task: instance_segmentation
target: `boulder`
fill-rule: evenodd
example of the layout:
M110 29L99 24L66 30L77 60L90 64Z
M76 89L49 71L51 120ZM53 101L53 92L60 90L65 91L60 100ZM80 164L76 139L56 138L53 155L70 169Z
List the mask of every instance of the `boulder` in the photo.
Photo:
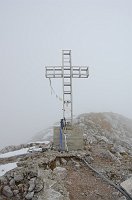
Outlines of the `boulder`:
M14 179L16 182L20 182L24 179L23 174L19 172L15 172L14 175Z
M120 160L118 159L120 158L118 158L114 155L108 150L103 150L100 154L99 152L99 156L103 158L108 160L115 161L120 164L121 164Z
M13 196L13 192L12 192L10 187L8 186L4 186L3 191L4 192L2 192L4 196L8 197L12 197Z
M118 199L119 200L127 200L125 196L123 196Z
M85 156L86 163L87 161L90 165L94 160L92 156L91 156Z
M29 171L28 174L29 179L36 177L37 177L38 173L36 170L31 170L33 171Z
M6 177L2 176L0 178L0 184L5 185L9 184L8 183L8 181Z
M15 180L13 179L11 179L9 183L10 186L15 186Z
M41 191L44 187L44 185L43 181L39 176L35 181L35 186L34 191L37 193Z
M45 193L45 199L54 200L62 200L63 199L61 194L57 191L56 191L53 189L49 188ZM40 200L40 199L39 198L39 200Z
M29 186L28 191L31 192L34 190L35 186L35 179L37 178L32 178L29 182Z
M15 197L19 192L19 190L14 190L13 193Z
M34 190L33 192L29 192L25 197L25 199L29 200L33 198L34 194Z
M58 160L56 160L56 167L60 166L60 161Z
M67 172L65 168L61 167L56 167L53 172L54 174L63 180L63 178L64 180L67 174Z
M61 158L61 163L64 165L68 164L67 163L67 161L63 158Z

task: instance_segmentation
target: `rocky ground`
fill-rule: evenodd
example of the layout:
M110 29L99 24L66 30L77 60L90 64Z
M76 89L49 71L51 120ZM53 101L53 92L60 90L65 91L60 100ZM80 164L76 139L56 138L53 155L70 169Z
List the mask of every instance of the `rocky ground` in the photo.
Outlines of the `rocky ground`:
M84 148L82 151L66 152L61 153L50 149L45 152L34 152L27 155L18 156L10 158L1 158L0 163L17 162L17 168L10 171L0 178L0 200L15 200L19 199L46 200L118 200L124 200L126 199L118 190L111 186L82 162L79 158L84 158L91 167L104 176L115 183L119 184L132 177L132 151L130 125L126 129L126 124L122 118L123 126L121 122L117 124L117 115L112 124L112 121L115 115L111 114L108 123L108 113L106 118L103 117L104 115L99 118L100 114L96 116L91 115L79 116L76 122L77 127L81 125L84 136ZM130 194L132 194L132 187L130 187ZM115 124L119 127L117 131ZM126 121L129 125L129 120ZM118 115L118 122L120 117ZM118 136L120 132L120 137Z
M1 200L6 200L10 199L14 200L21 199L30 199L37 200L35 199L54 200L65 200L74 199L78 200L83 199L93 200L100 199L113 200L117 199L117 200L121 199L122 195L115 188L111 186L107 183L95 173L92 171L79 160L75 156L80 156L85 158L90 165L94 167L101 173L107 177L111 180L115 182L121 182L131 176L131 166L132 162L131 158L122 158L122 160L116 162L110 157L104 157L100 156L100 152L98 153L94 150L94 146L91 145L88 150L78 152L64 153L49 151L45 153L38 153L31 156L24 157L20 159L18 163L17 162L18 167L8 172L0 178L0 188ZM102 150L102 144L100 151L105 154L106 149ZM124 165L127 160L128 166ZM99 151L99 144L98 149Z

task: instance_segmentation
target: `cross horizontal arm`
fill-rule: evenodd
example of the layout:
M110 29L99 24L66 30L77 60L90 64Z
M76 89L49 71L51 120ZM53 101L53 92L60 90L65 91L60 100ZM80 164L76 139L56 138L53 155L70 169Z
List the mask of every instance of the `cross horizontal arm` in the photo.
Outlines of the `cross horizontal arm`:
M45 74L46 78L63 78L65 75L65 78L70 78L69 70L70 71L71 69L72 73L71 74L72 78L88 78L89 74L89 70L87 66L72 66L70 69L70 66L64 66L64 68L61 66L46 66L45 69ZM66 73L64 73L64 70L68 72Z
M63 76L62 66L46 66L45 69L45 74L46 78L62 78Z

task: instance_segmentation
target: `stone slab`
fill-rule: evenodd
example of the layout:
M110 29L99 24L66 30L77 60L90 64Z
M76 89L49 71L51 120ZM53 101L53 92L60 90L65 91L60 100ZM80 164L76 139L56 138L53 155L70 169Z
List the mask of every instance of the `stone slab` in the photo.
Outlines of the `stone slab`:
M131 196L132 194L132 177L126 180L120 184Z

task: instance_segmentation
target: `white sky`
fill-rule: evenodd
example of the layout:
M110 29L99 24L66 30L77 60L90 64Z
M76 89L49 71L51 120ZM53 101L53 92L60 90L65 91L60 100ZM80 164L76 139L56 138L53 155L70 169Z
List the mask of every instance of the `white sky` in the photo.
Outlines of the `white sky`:
M73 87L73 92L74 114L80 114L86 112L107 112L112 111L126 116L132 119L132 92L131 90L132 80L131 76L132 72L132 60L130 56L132 48L132 11L132 0L36 0L0 0L0 147L11 144L20 143L26 141L37 132L47 127L60 119L62 115L62 104L53 96L51 96L48 79L45 78L44 65L61 65L61 49L72 49L72 61L73 65L89 65L90 77L86 80L78 79L74 80ZM62 95L62 81L54 79L52 83L57 94Z

